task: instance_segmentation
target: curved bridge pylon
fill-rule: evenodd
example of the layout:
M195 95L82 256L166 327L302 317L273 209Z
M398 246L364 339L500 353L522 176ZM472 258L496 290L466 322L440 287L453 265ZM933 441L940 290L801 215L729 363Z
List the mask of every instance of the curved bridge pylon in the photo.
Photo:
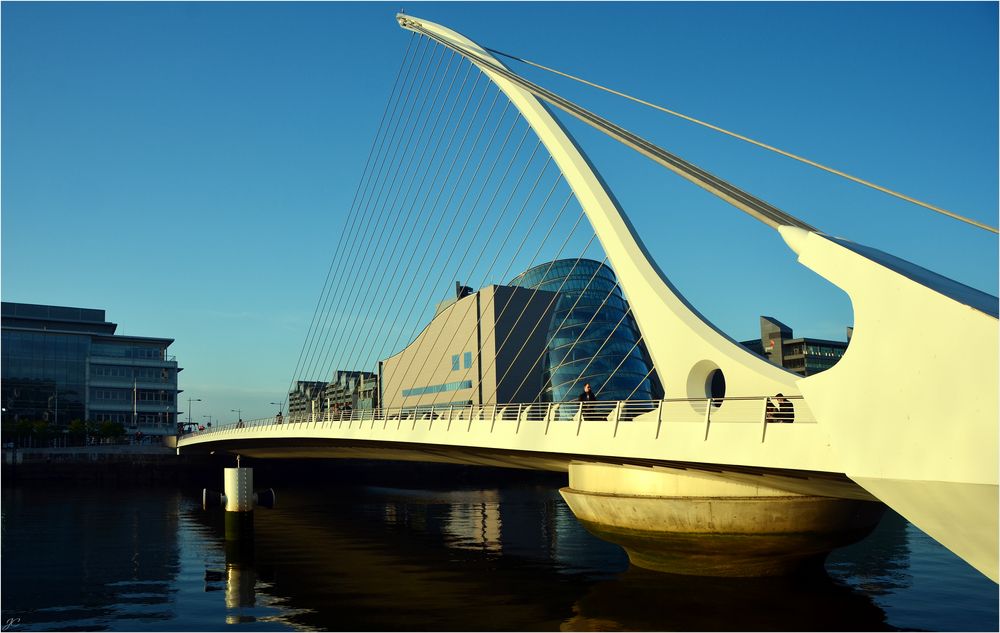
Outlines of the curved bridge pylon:
M804 380L753 355L709 323L683 298L654 263L624 213L575 142L535 96L497 70L504 66L475 42L443 26L400 14L399 25L433 38L465 55L505 92L539 135L577 196L618 275L668 396L703 397L710 394L708 380L715 370L723 373L728 395L759 395L779 392L802 394L822 425L828 426L834 452L842 458L844 473L995 580L998 576L998 373L997 298L880 251L789 223L775 227L804 264L848 293L855 311L854 335L848 352L834 368ZM930 347L914 343L943 328L962 333L965 343Z
M530 445L516 439L522 424L535 420L528 411L457 414L449 411L445 430L431 418L425 433L418 433L417 416L394 450L413 459L413 452L457 462L455 448L466 446L471 463L494 440L454 434L452 420L467 420L468 433L492 415L488 436L513 419L518 430L494 447L510 455L521 454L526 467L546 467L540 451L550 451L557 470L570 454L579 458L618 455L635 463L707 464L716 472L729 470L738 481L741 473L826 473L815 484L796 487L793 477L768 480L776 489L857 499L878 498L995 581L998 577L998 342L997 299L878 250L826 235L648 143L647 157L669 157L671 169L775 228L804 265L847 292L855 312L854 334L847 353L834 368L804 379L753 354L708 322L677 290L651 258L633 226L580 147L536 95L549 94L515 75L477 43L439 24L400 14L398 24L462 55L481 70L510 100L546 147L589 220L619 280L668 399L633 421L648 423L649 441L639 425L625 433L636 440L612 446L579 442L587 421L577 414L576 436L564 435L571 446L561 450L548 430L566 418L551 407L544 414L545 436ZM393 423L402 432L402 418L374 412L368 422L330 424L320 433L314 419L299 425L227 431L181 440L178 448L204 448L219 440L231 451L261 441L305 437L353 438L366 456ZM803 398L800 405L814 416L814 424L795 424L772 435L741 424L709 434L710 417L725 418L741 398L754 398L756 408L763 408L761 397L778 393ZM915 343L944 328L962 333L963 344L928 346ZM715 412L712 383L722 374L726 399ZM682 423L667 434L665 414L685 423L692 413L705 429ZM619 435L620 410L614 417L615 438ZM683 407L666 405L669 400L686 401ZM746 419L764 418L756 409ZM263 456L268 451L258 443L255 450ZM853 484L833 483L838 476Z

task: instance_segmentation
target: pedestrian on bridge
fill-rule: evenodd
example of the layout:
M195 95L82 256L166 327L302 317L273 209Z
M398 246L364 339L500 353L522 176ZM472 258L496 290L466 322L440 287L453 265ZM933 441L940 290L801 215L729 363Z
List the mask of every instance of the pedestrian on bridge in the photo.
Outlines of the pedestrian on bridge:
M766 405L766 411L765 418L767 422L780 423L792 423L794 420L794 406L782 393L778 393L772 398L768 398Z
M592 390L589 382L585 383L583 392L579 396L578 400L583 403L581 406L581 411L584 419L590 419L594 416L591 415L596 407L591 403L597 401L596 395Z

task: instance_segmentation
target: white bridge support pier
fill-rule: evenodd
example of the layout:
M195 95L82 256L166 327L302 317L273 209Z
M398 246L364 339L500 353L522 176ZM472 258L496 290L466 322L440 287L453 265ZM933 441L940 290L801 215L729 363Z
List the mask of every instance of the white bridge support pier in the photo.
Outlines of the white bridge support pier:
M255 505L255 496L253 490L253 469L241 467L226 467L224 471L224 482L225 538L227 542L240 541L253 538L253 512Z
M783 575L821 567L828 553L835 548L853 543L868 535L881 519L886 506L877 502L798 494L754 483L728 481L703 473L661 467L655 468L576 462L569 466L569 486L559 491L579 521L595 536L622 546L635 566L677 574L743 577Z
M231 468L227 467L224 471L225 512L252 512L255 504L253 489L253 469L240 467Z

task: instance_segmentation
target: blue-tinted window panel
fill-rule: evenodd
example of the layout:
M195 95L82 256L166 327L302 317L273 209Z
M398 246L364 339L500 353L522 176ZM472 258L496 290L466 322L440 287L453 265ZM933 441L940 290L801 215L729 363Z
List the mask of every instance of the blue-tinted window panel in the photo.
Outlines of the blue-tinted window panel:
M452 356L452 371L456 371L460 369L459 358L459 354L458 356L457 354Z
M463 359L463 365L466 370L472 367L472 352L464 352Z
M471 380L455 382L408 389L402 391L403 397L417 396L458 390L466 388L471 388L472 384Z

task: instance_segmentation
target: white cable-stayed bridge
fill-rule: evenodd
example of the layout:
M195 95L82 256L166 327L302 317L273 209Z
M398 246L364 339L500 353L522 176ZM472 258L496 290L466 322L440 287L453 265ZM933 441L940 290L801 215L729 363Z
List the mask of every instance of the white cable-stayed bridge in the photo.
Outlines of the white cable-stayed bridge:
M214 429L178 440L179 451L226 451L258 458L363 458L421 460L568 471L564 499L590 531L624 546L635 564L670 571L745 575L780 573L867 533L887 504L995 581L998 577L997 299L876 249L833 237L639 136L511 72L486 49L443 26L400 14L399 24L412 34L334 255L288 390L300 404L286 416ZM854 335L843 359L824 373L803 377L769 363L712 326L671 284L582 150L548 108L555 107L621 142L776 230L801 263L848 293L855 312ZM927 352L911 344L917 334L945 326L960 329L974 344ZM328 404L331 375L364 389L369 407L337 408ZM585 382L592 385L597 401L575 401Z

